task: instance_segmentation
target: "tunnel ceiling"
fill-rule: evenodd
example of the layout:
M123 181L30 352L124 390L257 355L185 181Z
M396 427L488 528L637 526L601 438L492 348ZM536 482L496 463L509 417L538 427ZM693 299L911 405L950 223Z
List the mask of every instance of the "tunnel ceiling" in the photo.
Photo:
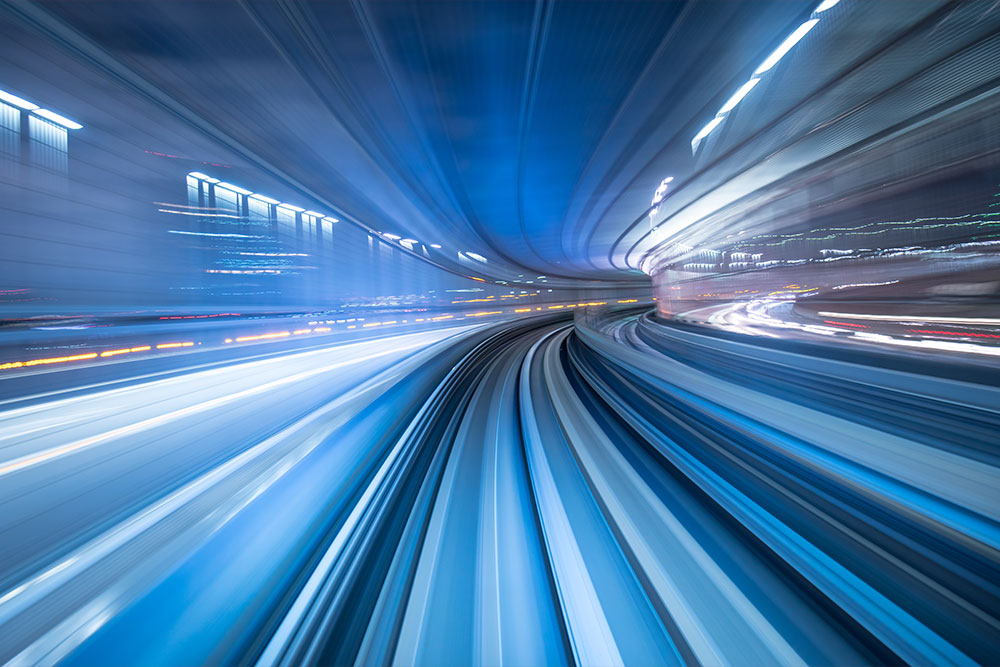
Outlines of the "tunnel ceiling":
M90 43L225 134L249 156L246 167L276 171L336 206L342 215L375 229L478 254L490 260L482 274L507 279L539 275L594 280L629 280L641 275L615 259L629 250L615 247L623 232L645 219L654 189L667 175L681 181L696 168L689 140L751 68L812 11L815 2L628 1L614 2L305 2L286 0L197 2L45 3L45 10L68 28L64 39Z

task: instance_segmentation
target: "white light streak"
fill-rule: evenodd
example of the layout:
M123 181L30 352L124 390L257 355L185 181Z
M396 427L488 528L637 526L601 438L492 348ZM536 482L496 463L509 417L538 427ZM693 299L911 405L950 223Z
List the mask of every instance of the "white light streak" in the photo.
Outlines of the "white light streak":
M775 65L818 23L819 19L811 19L801 25L786 38L777 49L768 56L754 72L755 76L761 74L769 70Z
M756 85L761 79L754 77L742 85L719 110L718 114L721 115L727 113L737 106L737 105Z
M691 143L697 143L707 136L722 122L723 118L722 116L716 116L697 133Z
M816 14L820 13L832 8L840 2L840 0L823 0L816 8L813 13Z
M854 319L884 321L915 322L927 322L953 324L988 325L1000 325L1000 318L968 318L933 316L911 315L891 315L851 313L820 311L819 315L825 317L833 317L845 319Z
M264 238L256 235L250 235L231 233L217 233L195 232L175 230L169 230L168 233L174 234L185 235L210 237L231 238Z
M282 203L277 206L278 208L294 212L302 212L306 209L285 203Z

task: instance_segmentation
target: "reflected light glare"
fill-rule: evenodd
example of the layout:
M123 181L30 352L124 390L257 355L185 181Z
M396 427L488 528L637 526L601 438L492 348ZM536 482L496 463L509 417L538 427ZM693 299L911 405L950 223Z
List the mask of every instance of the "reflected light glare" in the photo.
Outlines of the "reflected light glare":
M75 130L80 129L84 126L61 115L46 109L38 109L36 108L33 113L66 128Z
M761 79L754 77L742 85L719 110L719 115L727 113L733 109L756 85Z
M819 19L811 19L801 25L783 41L775 51L771 53L755 71L754 74L759 75L769 70L775 65L818 23Z
M833 7L838 4L841 0L823 0L816 8L813 13L820 13L825 11Z

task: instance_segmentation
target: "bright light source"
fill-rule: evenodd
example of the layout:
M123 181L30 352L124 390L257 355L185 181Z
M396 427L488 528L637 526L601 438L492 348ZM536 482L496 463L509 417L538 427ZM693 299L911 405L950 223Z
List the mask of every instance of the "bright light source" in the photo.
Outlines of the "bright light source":
M430 247L434 249L440 249L443 247L439 244L429 244Z
M252 194L250 198L269 204L276 205L281 203L277 200L263 195L257 194Z
M38 106L22 98L4 91L0 90L0 100L1 100L11 105L30 111L38 109Z
M754 74L759 75L771 69L786 54L818 23L819 19L811 19L801 25L783 41L775 51L771 53L755 71Z
M820 4L814 11L814 13L820 13L825 11L833 7L838 4L841 0L824 0Z
M312 217L321 218L325 217L325 214L309 210L308 210L304 213Z
M210 178L207 175L200 172L191 172L187 175L189 176L197 179L201 179L206 180Z
M324 216L323 221L333 224L334 224L340 221L336 218L330 217L325 217Z
M75 130L80 129L84 126L61 115L46 109L34 109L33 113L66 128Z
M407 239L402 239L401 238L400 243L413 244L418 243L418 241L414 239L406 238Z
M477 261L486 263L488 260L481 255L471 252L467 251L463 254L472 259Z
M233 191L240 194L246 195L250 195L254 194L253 192L238 186L225 182L219 182L217 186Z
M709 134L722 122L723 118L722 116L716 116L697 133L692 141L692 144L698 142Z
M718 114L721 115L729 112L749 93L760 80L759 78L752 78L740 87L719 110Z
M382 236L387 239L392 240L397 240L402 238L401 236L389 233L382 233Z
M278 208L294 212L302 212L306 209L285 203L280 203L282 204L278 204Z

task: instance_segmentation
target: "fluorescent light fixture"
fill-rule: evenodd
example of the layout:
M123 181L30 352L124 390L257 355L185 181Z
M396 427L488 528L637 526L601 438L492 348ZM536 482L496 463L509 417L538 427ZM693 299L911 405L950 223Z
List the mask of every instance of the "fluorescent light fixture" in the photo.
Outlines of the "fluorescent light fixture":
M38 109L40 107L24 99L10 93L0 90L0 100L14 106L30 111Z
M302 212L306 209L285 203L280 203L282 204L278 204L278 208L279 208L294 212Z
M334 224L340 221L336 218L332 217L325 217L324 216L323 221L333 224Z
M698 142L712 132L723 120L723 116L716 116L697 133L693 139L692 143Z
M801 25L786 38L777 49L768 56L754 72L756 76L769 70L776 64L818 23L819 19L810 19Z
M305 215L306 215L317 218L321 218L325 217L325 214L310 210L306 210L308 211L305 211Z
M80 129L84 126L61 115L46 109L34 109L32 112L50 121L66 128L75 130Z
M721 115L727 113L737 106L738 103L759 83L760 79L755 77L743 84L729 99L719 110L718 114Z
M397 240L402 238L401 236L389 233L382 233L382 236L387 239L392 240Z
M250 196L251 198L268 204L274 205L281 204L278 200L262 195L258 194L254 194Z
M209 183L216 184L221 183L220 179L213 178L204 174L200 172L190 172L187 176L197 179L203 180Z
M439 244L429 244L429 248L430 247L434 249L440 249L443 247Z
M825 11L833 7L838 4L841 0L823 0L816 8L813 13L820 13Z
M246 195L250 195L254 194L253 192L238 186L225 182L220 182L216 185L219 187L225 188L240 194Z

